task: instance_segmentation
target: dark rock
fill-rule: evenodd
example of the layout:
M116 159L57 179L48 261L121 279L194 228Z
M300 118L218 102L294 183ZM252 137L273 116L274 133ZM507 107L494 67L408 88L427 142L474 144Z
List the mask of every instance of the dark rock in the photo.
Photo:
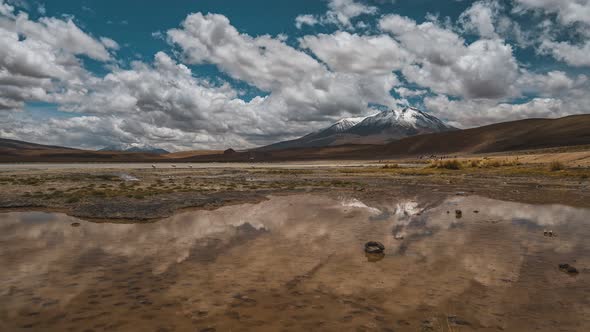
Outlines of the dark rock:
M79 227L82 225L80 223L76 222L75 222L70 225L73 227Z
M474 210L473 212L477 214L479 213L479 210Z
M457 219L463 218L462 217L462 211L460 210L456 210L455 213Z
M370 241L365 244L365 252L369 254L376 254L383 253L385 249L385 247L382 243L374 241Z
M559 264L559 269L570 274L577 274L580 272L575 267L568 264Z
M447 318L450 323L457 325L470 326L471 324L467 321L457 317L458 316L448 316Z

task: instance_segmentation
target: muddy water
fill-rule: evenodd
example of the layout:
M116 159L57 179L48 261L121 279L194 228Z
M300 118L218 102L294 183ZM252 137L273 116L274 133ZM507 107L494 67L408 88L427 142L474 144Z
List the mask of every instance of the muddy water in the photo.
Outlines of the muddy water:
M274 198L258 204L226 207L215 211L186 212L156 223L126 225L89 223L60 214L31 212L0 213L0 330L5 331L346 331L499 331L590 331L590 211L562 206L540 206L503 202L477 197L451 197L442 201L384 201L369 205L352 198L334 199L320 196L302 195ZM381 241L387 247L384 257L366 257L362 245L369 240ZM580 273L572 276L558 269L560 262L574 265ZM543 230L553 230L555 237L545 237ZM458 209L463 211L460 219L454 212Z

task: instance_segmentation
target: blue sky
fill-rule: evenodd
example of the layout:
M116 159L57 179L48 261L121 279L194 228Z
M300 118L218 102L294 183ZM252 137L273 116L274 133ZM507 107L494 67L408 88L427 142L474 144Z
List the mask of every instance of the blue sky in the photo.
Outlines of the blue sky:
M477 1L401 0L332 0L278 1L174 0L162 1L66 0L0 0L0 126L0 137L94 149L113 144L144 144L175 150L257 146L304 135L345 117L367 115L376 110L415 106L460 128L532 117L558 117L588 112L590 83L590 0L481 0Z

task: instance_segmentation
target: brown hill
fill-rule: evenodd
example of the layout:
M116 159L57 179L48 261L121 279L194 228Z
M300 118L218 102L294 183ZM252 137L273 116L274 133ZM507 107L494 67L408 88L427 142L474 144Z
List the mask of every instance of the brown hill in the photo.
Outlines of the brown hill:
M4 139L0 138L0 162L137 162L158 161L160 157L152 154L144 153L114 152L89 151L63 147L44 145L8 139Z
M387 155L407 155L453 153L481 153L525 150L590 144L590 115L577 115L556 119L531 119L501 123L471 129L435 134L422 135L404 139L388 144L381 148L371 148L371 152Z

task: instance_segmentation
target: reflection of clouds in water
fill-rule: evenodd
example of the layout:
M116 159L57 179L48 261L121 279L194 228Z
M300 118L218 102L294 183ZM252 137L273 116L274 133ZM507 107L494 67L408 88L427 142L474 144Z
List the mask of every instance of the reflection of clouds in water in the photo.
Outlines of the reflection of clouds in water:
M11 270L18 271L23 275L42 274L61 261L70 257L73 250L79 254L95 249L114 256L123 256L137 260L149 259L154 265L154 272L161 273L168 269L170 265L182 262L190 256L190 251L201 242L209 238L215 238L226 244L236 235L238 226L248 223L258 230L263 229L278 233L289 239L304 237L317 238L329 233L329 227L318 224L311 231L308 224L298 223L297 214L303 214L307 218L312 217L323 204L327 206L330 202L322 198L315 199L313 204L304 197L278 197L261 203L230 206L213 211L195 211L178 214L170 218L151 224L99 224L83 222L82 227L74 228L69 225L80 220L62 214L28 213L13 213L3 214L0 229L0 242L10 242L9 249L16 254L20 250L26 249L29 253L26 260L12 260ZM31 218L36 216L45 222L23 222L23 218ZM318 204L307 211L300 206L312 206Z
M341 204L344 207L360 209L365 209L369 211L373 214L381 214L382 212L378 209L367 205L361 201L357 199L351 198L353 199L347 199L342 201Z
M421 209L419 207L419 203L416 201L403 201L396 204L394 209L394 213L396 217L397 217L401 220L410 220L410 217L420 213Z
M148 263L156 274L162 273L179 263L189 260L195 250L223 250L240 236L237 227L247 224L264 235L254 241L244 242L234 251L216 258L213 264L195 266L190 264L177 267L186 271L202 271L201 278L211 290L240 291L240 287L256 287L254 280L263 274L265 286L275 287L306 273L319 264L324 264L306 283L307 287L326 287L338 294L356 294L381 282L382 287L401 295L409 309L425 302L432 287L445 287L445 294L429 300L435 304L462 293L471 286L472 280L489 287L507 287L503 280L518 280L525 257L524 250L531 256L542 247L526 236L528 229L511 223L515 217L541 224L550 220L562 224L567 221L584 223L583 217L590 215L590 211L558 206L539 206L497 201L476 197L453 197L432 208L417 200L401 200L374 208L358 200L334 200L323 196L301 195L284 197L274 197L262 203L230 206L213 211L197 211L182 213L153 224L126 225L83 223L78 229L69 226L78 219L59 214L8 213L0 215L0 242L3 248L0 259L3 269L0 273L1 280L41 277L45 272L59 268L59 273L66 274L79 257L88 252L100 250L110 256ZM368 240L381 241L387 248L387 257L382 261L368 266L361 246ZM475 226L489 220L506 220L493 226L494 231L503 230L503 234L485 233ZM79 287L91 287L93 274L75 277ZM391 231L397 229L410 234L402 241L395 240ZM390 211L388 218L373 223L370 218L384 213ZM455 207L464 210L464 217L458 221L453 214ZM403 245L408 248L405 255L396 254L396 248ZM207 248L208 239L214 239L219 247ZM555 242L543 242L541 245L556 246ZM22 259L14 259L22 252L26 253ZM211 302L218 298L211 292ZM178 294L187 291L179 286ZM228 285L228 281L244 284ZM273 267L273 274L268 273L269 267ZM473 215L475 209L482 212Z

